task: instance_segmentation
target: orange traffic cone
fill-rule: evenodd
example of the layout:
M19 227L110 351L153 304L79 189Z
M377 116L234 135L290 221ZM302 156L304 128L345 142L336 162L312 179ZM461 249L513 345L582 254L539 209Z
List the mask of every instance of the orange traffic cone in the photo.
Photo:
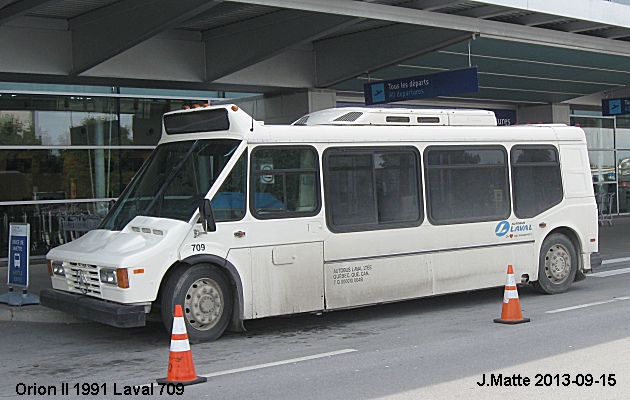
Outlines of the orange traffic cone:
M507 276L505 288L503 304L501 318L494 319L494 323L516 324L530 322L530 318L523 318L517 289L512 265L508 265Z
M197 376L195 372L192 356L181 305L175 305L169 361L167 378L157 379L157 382L161 384L172 383L180 383L184 385L190 385L207 381L206 377Z

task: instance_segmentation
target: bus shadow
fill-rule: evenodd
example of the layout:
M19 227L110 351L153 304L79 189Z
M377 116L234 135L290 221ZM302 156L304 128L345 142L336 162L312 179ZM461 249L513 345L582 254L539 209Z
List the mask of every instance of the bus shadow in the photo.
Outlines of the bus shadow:
M377 334L374 325L387 324L396 326L400 322L411 319L424 318L437 318L446 311L458 313L466 313L473 309L477 309L495 303L500 314L504 287L486 289L449 294L407 300L369 305L346 309L314 313L307 313L245 321L246 332L239 333L227 332L224 336L233 338L240 337L245 337L249 338L267 336L284 338L295 337L305 334L314 334L325 332L329 335L335 335L337 330L342 338L347 336L348 329L351 325L358 329L352 329L352 336L368 336ZM526 287L524 295L529 296L538 294L532 288Z

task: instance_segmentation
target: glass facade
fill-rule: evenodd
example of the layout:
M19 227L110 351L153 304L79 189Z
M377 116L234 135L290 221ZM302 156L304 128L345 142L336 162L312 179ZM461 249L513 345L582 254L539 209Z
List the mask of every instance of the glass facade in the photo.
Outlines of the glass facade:
M594 113L575 111L571 117L571 124L579 126L585 131L588 145L590 163L592 174L594 189L597 196L612 195L612 205L611 209L613 214L621 214L630 213L630 116L602 117L600 113Z
M107 95L95 90L93 94L58 94L12 92L0 86L0 224L0 259L5 259L8 249L8 227L11 222L29 222L31 227L31 255L43 255L50 248L73 239L98 225L107 211L111 200L117 198L150 154L161 136L163 113L188 105L208 103L209 99L161 98L131 97L127 95Z

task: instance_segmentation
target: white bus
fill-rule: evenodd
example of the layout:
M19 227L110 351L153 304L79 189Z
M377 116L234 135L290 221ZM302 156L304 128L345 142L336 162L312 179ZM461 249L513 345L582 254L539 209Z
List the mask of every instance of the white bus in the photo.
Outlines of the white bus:
M160 143L104 219L99 228L74 241L50 250L47 256L53 289L42 291L42 304L92 320L120 327L142 326L150 310L159 311L169 332L175 303L183 305L189 337L194 340L214 340L227 329L242 330L244 320L299 313L319 312L504 285L507 265L512 264L517 278L548 294L564 292L591 269L591 256L597 254L598 221L584 132L579 128L556 125L498 127L493 112L474 110L429 110L341 108L312 113L287 126L268 126L256 121L235 105L202 107L166 113Z

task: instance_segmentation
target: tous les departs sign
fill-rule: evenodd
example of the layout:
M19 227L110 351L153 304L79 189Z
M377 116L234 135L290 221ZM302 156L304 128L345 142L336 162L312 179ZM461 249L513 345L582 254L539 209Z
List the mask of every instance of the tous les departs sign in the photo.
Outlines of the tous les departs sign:
M426 75L403 78L398 79L365 84L364 89L365 105L381 104L392 102L452 95L462 93L479 92L477 70L476 66L469 68Z
M608 116L621 115L630 114L630 98L621 98L617 99L602 99L602 116Z

